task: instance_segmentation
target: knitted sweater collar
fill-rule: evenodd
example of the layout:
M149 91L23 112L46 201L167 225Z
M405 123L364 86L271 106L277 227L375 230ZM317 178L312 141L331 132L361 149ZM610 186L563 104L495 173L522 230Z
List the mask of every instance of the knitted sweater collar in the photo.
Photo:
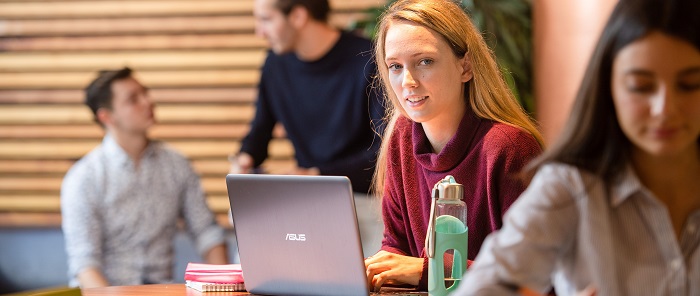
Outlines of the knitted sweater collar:
M457 166L472 148L474 138L481 123L481 119L477 117L468 107L458 127L457 131L439 154L434 153L427 137L422 127L422 123L412 122L412 136L413 152L417 161L424 169L438 172L447 171Z

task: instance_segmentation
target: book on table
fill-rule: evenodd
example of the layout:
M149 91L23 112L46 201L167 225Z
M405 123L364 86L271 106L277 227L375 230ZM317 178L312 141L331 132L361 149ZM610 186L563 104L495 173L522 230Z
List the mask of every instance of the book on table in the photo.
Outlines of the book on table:
M242 271L240 264L213 264L195 263L189 262L186 268L184 278L186 282L186 286L204 292L239 291L245 291L245 288Z

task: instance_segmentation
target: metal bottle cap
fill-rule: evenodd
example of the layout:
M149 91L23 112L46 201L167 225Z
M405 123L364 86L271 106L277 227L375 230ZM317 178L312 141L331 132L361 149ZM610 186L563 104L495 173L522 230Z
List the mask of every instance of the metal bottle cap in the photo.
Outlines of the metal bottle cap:
M438 199L457 200L461 200L464 194L464 190L463 185L455 182L452 176L448 176L437 184L439 195ZM452 179L446 180L449 178L448 177Z

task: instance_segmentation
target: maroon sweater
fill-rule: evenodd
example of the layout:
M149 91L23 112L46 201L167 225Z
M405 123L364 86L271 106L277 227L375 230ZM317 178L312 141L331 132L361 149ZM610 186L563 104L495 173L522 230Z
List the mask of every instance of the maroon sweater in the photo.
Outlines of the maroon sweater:
M421 125L403 117L398 118L391 140L388 153L388 168L382 203L382 209L385 227L381 250L405 255L425 258L419 289L427 289L427 258L424 252L424 247L431 202L431 192L433 185L448 175L454 176L457 182L464 185L464 199L468 210L467 224L469 233L468 250L468 260L474 260L486 236L501 227L503 214L524 190L526 185L518 179L517 175L524 166L541 152L541 147L533 136L524 130L504 124L476 117L469 109L461 122L455 135L446 145L440 154L434 154Z

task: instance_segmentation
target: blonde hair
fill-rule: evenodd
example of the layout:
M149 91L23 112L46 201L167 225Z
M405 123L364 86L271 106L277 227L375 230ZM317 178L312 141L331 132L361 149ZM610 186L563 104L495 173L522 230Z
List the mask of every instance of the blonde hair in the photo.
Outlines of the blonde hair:
M499 69L492 52L488 47L480 33L460 6L451 0L399 0L389 7L381 16L378 27L375 50L375 55L381 86L384 90L385 100L389 100L386 116L387 124L378 157L373 184L374 194L382 197L387 168L387 156L389 143L397 120L404 112L390 85L388 69L385 63L385 46L386 34L393 21L401 20L409 21L437 32L449 45L457 58L461 58L467 53L472 64L473 78L464 84L468 90L465 95L471 110L479 117L521 128L533 135L542 146L542 137L535 124L522 108L507 85Z

